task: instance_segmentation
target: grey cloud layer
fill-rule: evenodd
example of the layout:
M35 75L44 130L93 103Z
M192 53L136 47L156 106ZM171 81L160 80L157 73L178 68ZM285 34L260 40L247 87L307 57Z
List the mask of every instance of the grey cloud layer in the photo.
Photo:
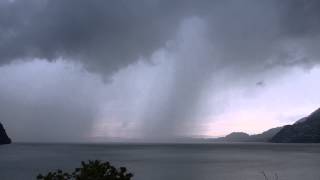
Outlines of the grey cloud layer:
M173 26L177 23L171 11L163 11L157 7L156 3L145 1L134 2L132 1L103 1L95 0L91 1L83 0L76 0L66 1L62 0L52 1L31 0L33 1L17 1L9 3L2 2L0 8L0 29L1 33L0 40L0 50L1 62L5 63L13 59L18 58L33 57L46 58L50 60L62 56L75 60L81 60L88 68L106 73L116 70L121 67L126 66L137 59L142 56L151 54L155 49L163 45L168 38Z
M137 1L110 0L112 1L86 0L33 0L29 1L17 0L12 2L6 1L0 1L0 60L2 64L7 63L17 58L36 57L52 60L60 56L83 62L89 69L106 73L113 72L135 61L142 56L148 56L157 49L164 46L167 40L173 39L181 21L194 16L198 16L207 22L211 31L208 37L221 52L223 64L228 62L245 67L251 64L259 64L273 54L282 58L286 56L286 52L278 52L279 41L294 38L301 38L305 40L303 46L318 44L319 37L320 2L315 0L307 1L292 0L282 1L255 1L251 0L241 1L230 0L226 1L179 1L158 0L150 1L141 0ZM309 57L319 50L314 47L308 47ZM289 62L280 62L285 65Z

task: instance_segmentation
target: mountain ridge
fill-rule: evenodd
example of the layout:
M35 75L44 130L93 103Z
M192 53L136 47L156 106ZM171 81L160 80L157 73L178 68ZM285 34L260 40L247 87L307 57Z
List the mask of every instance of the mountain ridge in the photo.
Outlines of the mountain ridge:
M291 125L287 125L270 140L270 142L277 143L320 143L320 108L319 108L308 116L302 119Z
M212 139L213 142L269 142L275 134L276 134L283 128L281 127L275 127L277 128L272 128L263 132L259 134L250 135L244 132L233 132L223 137Z
M287 125L280 127L272 128L268 130L263 132L260 134L250 135L244 132L233 132L223 137L211 139L211 142L260 142L283 143L320 143L320 108L319 108L313 112L308 116L301 118L291 125Z

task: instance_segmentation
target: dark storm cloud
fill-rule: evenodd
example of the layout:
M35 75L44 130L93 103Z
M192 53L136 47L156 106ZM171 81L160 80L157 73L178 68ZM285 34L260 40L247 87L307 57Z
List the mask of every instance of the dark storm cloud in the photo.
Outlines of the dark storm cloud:
M320 28L319 22L320 16L318 9L320 3L317 1L227 1L218 5L215 10L207 14L207 20L210 24L211 36L211 40L216 46L221 55L221 66L232 66L241 72L252 73L256 73L270 67L281 65L286 66L306 63L311 64L318 60L319 54L319 31L316 30ZM296 51L303 49L304 53L301 57L297 57ZM294 58L295 62L292 62Z
M180 1L156 0L148 1L144 0L134 1L115 0L107 1L94 0L90 1L84 0L33 0L29 1L18 0L14 1L0 1L0 55L2 64L17 58L34 57L45 58L51 60L61 56L83 62L89 69L106 73L112 72L135 61L142 56L148 56L157 49L164 46L167 40L173 39L180 22L192 16L198 16L205 19L210 25L211 33L208 38L215 42L224 55L223 61L228 61L244 67L250 64L256 64L266 59L275 49L278 40L284 38L293 38L317 36L319 32L319 22L320 14L318 10L320 5L319 1L301 1L297 0L289 1L210 1L206 0L198 1Z
M284 17L281 22L285 28L282 33L285 34L290 37L291 36L296 36L311 37L319 35L320 27L320 21L319 23L320 14L319 10L320 6L320 2L319 1L311 0L313 1L304 0L298 1L300 0L295 0L293 1L279 1L279 5L280 7L279 9L284 11Z
M91 1L83 0L72 0L68 1L60 0L51 1L33 0L27 2L19 0L12 2L1 2L0 19L1 34L0 41L0 50L1 62L5 63L16 58L34 57L45 58L51 60L60 56L82 61L89 68L107 73L127 65L136 60L141 56L149 55L157 48L163 46L168 38L168 35L173 32L173 28L178 21L173 10L164 11L163 9L159 9L157 2L141 1L137 2L120 0L106 1L95 0Z

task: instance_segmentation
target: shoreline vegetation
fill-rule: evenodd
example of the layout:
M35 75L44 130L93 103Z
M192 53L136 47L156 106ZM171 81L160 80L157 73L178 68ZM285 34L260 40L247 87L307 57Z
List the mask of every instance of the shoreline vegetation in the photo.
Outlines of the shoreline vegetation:
M127 171L126 167L121 167L118 169L113 166L108 162L104 162L97 160L93 160L95 161L90 161L86 162L82 161L81 163L81 167L79 168L75 168L75 169L72 173L64 172L65 171L59 169L55 171L49 172L48 173L44 175L40 174L37 176L37 180L130 180L133 176L133 174Z

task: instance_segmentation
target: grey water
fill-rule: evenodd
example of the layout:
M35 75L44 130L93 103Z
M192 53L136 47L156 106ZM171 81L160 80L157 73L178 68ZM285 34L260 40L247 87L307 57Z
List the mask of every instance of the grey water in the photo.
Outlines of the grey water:
M0 180L34 180L38 173L45 173L51 170L59 169L70 170L79 166L82 160L92 160L97 159L111 162L115 167L124 166L134 173L134 180L260 180L264 180L263 171L272 180L277 173L279 180L320 180L320 145L314 144L279 144L247 143L225 144L29 144L25 143L0 146Z

